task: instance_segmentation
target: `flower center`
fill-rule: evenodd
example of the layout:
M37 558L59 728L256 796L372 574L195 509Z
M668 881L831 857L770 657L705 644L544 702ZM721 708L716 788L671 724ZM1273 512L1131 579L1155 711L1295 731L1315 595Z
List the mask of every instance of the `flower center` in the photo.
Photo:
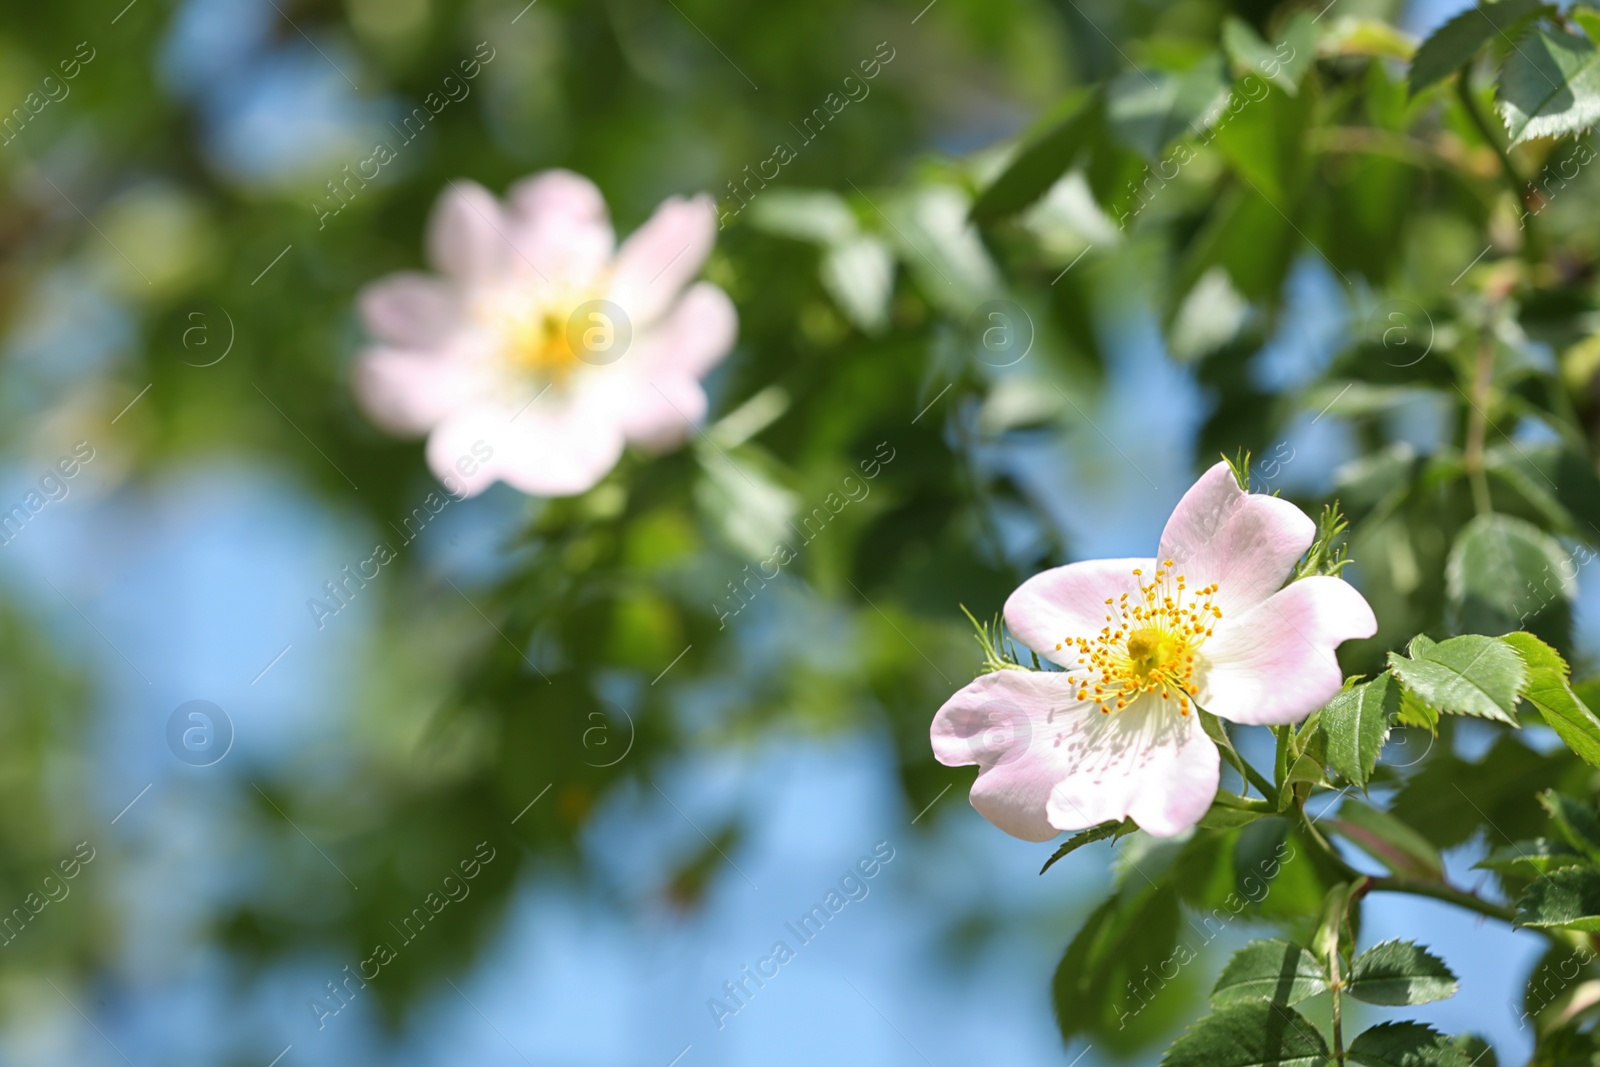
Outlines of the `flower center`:
M1142 569L1131 572L1139 581L1137 600L1128 592L1106 600L1105 626L1095 638L1072 637L1056 646L1057 650L1070 646L1079 652L1080 665L1068 674L1068 680L1078 684L1077 699L1092 700L1104 714L1122 710L1140 694L1158 692L1163 701L1176 699L1181 714L1188 715L1198 650L1223 614L1211 601L1218 589L1216 584L1190 591L1183 575L1174 574L1174 562L1168 559L1159 564L1152 579L1146 583Z
M515 369L554 381L562 381L577 367L578 357L569 338L568 315L549 305L512 309L507 315L505 331L505 356Z

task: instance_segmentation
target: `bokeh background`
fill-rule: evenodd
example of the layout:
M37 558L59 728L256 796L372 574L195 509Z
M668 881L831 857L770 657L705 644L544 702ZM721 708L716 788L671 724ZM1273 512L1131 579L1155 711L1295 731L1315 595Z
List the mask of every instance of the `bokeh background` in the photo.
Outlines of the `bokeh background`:
M710 0L99 0L11 8L0 23L0 112L23 104L69 56L81 67L48 104L0 133L0 504L9 509L82 442L92 456L0 550L0 909L18 906L84 841L94 859L0 950L0 1063L13 1064L976 1064L1154 1062L1157 1052L1083 1041L1064 1048L1052 1019L1049 980L1062 947L1112 876L1113 852L1100 845L1037 877L1046 849L1005 838L966 805L971 772L938 768L926 748L927 721L978 664L960 604L988 617L1021 578L1054 561L1148 551L1169 509L1219 444L1254 446L1287 496L1323 498L1359 445L1345 421L1296 399L1361 329L1372 304L1308 254L1293 266L1283 312L1230 379L1207 378L1163 341L1149 253L1067 191L1029 221L1037 262L1025 274L963 221L1001 146L1074 85L1126 67L1118 42L1155 31L1204 37L1229 10L1262 19L1270 4L1015 0L737 4ZM470 177L494 189L550 165L591 175L626 234L666 195L709 190L732 215L707 271L738 303L742 340L712 380L709 435L659 461L635 458L578 500L532 501L502 487L453 505L321 627L306 606L436 489L415 442L388 440L352 407L347 376L362 338L352 301L366 280L419 265L426 211L450 178ZM1409 899L1373 905L1367 933L1448 944L1465 992L1410 1016L1488 1035L1508 1062L1530 1046L1511 1005L1540 943ZM706 1005L881 842L894 856L813 942L720 1026ZM736 616L728 585L884 442L893 455L879 479ZM342 211L329 189L465 58L494 58ZM868 57L894 58L745 208L729 191ZM1158 1050L1226 957L1218 950L1135 1026ZM396 928L464 860L489 855L469 889L409 942ZM1336 2L1422 35L1462 4ZM1428 448L1450 429L1421 401L1392 417L1387 436ZM1252 396L1277 422L1230 439L1218 393ZM973 343L999 300L1031 342L998 354ZM328 992L382 940L399 947L374 981ZM1582 574L1577 647L1600 649L1593 574ZM171 741L176 709L198 699L210 706L199 740ZM1478 843L1452 854L1454 876L1472 886ZM1450 742L1476 753L1488 742L1468 724Z

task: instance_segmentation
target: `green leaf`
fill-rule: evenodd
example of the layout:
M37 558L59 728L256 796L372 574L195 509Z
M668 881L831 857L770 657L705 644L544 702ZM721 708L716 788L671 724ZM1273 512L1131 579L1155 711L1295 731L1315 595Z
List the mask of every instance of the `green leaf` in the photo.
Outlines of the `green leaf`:
M1283 41L1275 47L1269 44L1247 23L1236 17L1229 17L1224 24L1222 40L1225 49L1240 73L1256 73L1282 88L1291 95L1297 94L1301 79L1314 63L1316 46L1316 28L1311 15L1301 10L1290 22Z
M1569 684L1567 664L1554 649L1531 634L1519 632L1505 635L1503 639L1522 655L1531 672L1522 694L1539 712L1544 720L1573 752L1590 765L1600 767L1600 721Z
M1464 635L1424 647L1413 641L1413 659L1389 653L1390 668L1412 695L1437 712L1488 718L1518 726L1513 707L1529 673L1520 655L1511 646L1496 638L1474 635Z
M1537 792L1555 783L1565 783L1585 768L1564 748L1541 754L1525 746L1516 735L1502 734L1484 755L1473 761L1463 760L1443 743L1425 757L1412 756L1419 763L1389 806L1390 811L1442 850L1465 843L1481 831L1514 840L1547 834L1550 820L1535 798Z
M1040 870L1041 875L1059 860L1083 846L1099 841L1122 836L1135 831L1137 827L1129 818L1119 821L1109 821L1076 833L1065 842L1053 853Z
M1446 566L1446 589L1449 606L1458 630L1469 633L1496 633L1523 628L1531 617L1551 616L1545 626L1533 626L1543 631L1564 633L1570 626L1571 605L1577 594L1576 581L1559 577L1569 562L1568 554L1553 537L1523 519L1499 513L1474 517L1464 526L1454 542ZM1553 585L1553 595L1541 591Z
M994 180L984 190L972 207L970 217L976 223L991 223L1016 214L1031 205L1047 192L1056 181L1070 169L1097 136L1101 120L1101 98L1099 94L1078 91L1058 105Z
M1600 932L1600 871L1585 867L1568 867L1556 870L1530 884L1517 903L1517 916L1514 925L1542 929L1559 928L1591 933Z
M1500 109L1513 145L1529 139L1581 133L1600 120L1600 51L1587 39L1564 31L1534 28L1517 41L1501 72L1498 85Z
M1552 821L1563 839L1568 845L1589 857L1590 861L1600 861L1600 820L1591 808L1579 801L1549 789L1539 795L1540 802L1550 814Z
M1540 837L1496 847L1483 859L1474 865L1474 869L1487 869L1499 874L1528 878L1538 877L1560 868L1585 864L1584 856L1565 844Z
M1346 990L1351 996L1368 1003L1391 1006L1426 1003L1451 997L1458 989L1457 979L1444 962L1413 942L1392 940L1379 944L1358 956L1353 964Z
M1555 673L1561 681L1566 681L1569 675L1569 668L1565 659L1551 646L1532 634L1519 631L1503 635L1501 639L1512 646L1522 657L1530 672L1550 671Z
M1253 941L1241 948L1228 962L1211 993L1211 1005L1217 1008L1238 1004L1252 1004L1266 1000L1289 1007L1327 990L1328 985L1323 966L1308 949L1283 941L1274 939Z
M1429 880L1440 880L1443 874L1443 862L1438 851L1425 837L1393 815L1348 797L1341 805L1336 819L1330 820L1329 826L1373 856L1398 875Z
M1322 1036L1310 1022L1293 1009L1257 1002L1226 1007L1200 1019L1170 1047L1161 1061L1162 1067L1323 1067L1330 1062L1328 1048Z
M820 266L820 277L823 285L851 323L867 334L878 335L888 326L888 308L894 285L894 256L888 245L876 236L863 235L829 246Z
M1065 1041L1087 1032L1103 1034L1116 1031L1119 1005L1129 1007L1127 986L1147 968L1156 973L1173 958L1180 922L1179 898L1170 885L1138 892L1116 894L1101 905L1088 917L1065 951L1053 977L1052 992L1057 1024Z
M1425 40L1417 50L1411 64L1408 79L1411 94L1415 94L1453 73L1470 60L1487 43L1498 38L1545 7L1536 0L1501 0L1469 9L1449 20Z
M1328 740L1327 757L1334 771L1356 786L1366 788L1391 724L1400 707L1400 686L1386 673L1370 681L1356 685L1337 694L1324 710L1320 720L1321 727Z
M1158 160L1165 148L1175 140L1200 133L1200 121L1227 90L1219 56L1217 62L1205 61L1182 73L1134 70L1125 71L1108 82L1106 112L1111 130L1120 141L1152 162Z
M1485 1039L1476 1034L1470 1033L1456 1036L1452 1043L1466 1058L1469 1067L1498 1067L1498 1060L1492 1048Z
M1461 1048L1450 1038L1421 1023L1406 1021L1398 1021L1379 1024L1361 1033L1352 1041L1347 1053L1349 1060L1371 1067L1471 1067L1471 1062Z

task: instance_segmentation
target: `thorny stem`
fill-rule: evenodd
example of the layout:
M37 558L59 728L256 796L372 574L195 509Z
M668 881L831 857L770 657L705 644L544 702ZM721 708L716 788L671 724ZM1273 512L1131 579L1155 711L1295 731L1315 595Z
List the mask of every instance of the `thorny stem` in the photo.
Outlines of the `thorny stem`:
M1480 515L1490 514L1493 510L1487 480L1484 471L1484 452L1488 418L1487 411L1493 372L1494 338L1491 325L1486 324L1481 334L1476 358L1469 402L1463 462L1469 478L1476 512Z

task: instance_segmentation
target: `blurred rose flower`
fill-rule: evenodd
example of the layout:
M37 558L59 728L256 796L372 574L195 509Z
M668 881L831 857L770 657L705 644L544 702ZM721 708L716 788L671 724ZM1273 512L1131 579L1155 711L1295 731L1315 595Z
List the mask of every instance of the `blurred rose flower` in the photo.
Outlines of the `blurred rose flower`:
M1206 472L1180 501L1162 533L1159 558L1085 561L1043 572L1021 585L1005 603L1006 625L1019 640L1065 670L1000 669L982 676L953 696L938 712L930 729L934 754L944 765L979 765L970 801L993 824L1014 836L1033 841L1127 817L1155 836L1174 836L1195 825L1211 805L1219 785L1219 753L1193 714L1194 704L1235 723L1268 725L1298 722L1327 703L1343 686L1335 649L1343 641L1374 634L1376 618L1362 595L1339 577L1311 576L1283 585L1317 533L1314 522L1287 500L1242 491L1225 463Z
M475 182L457 180L441 195L429 224L427 256L438 274L399 273L369 284L359 297L362 318L378 342L361 353L353 384L360 403L376 422L399 435L427 435L428 465L453 491L473 495L499 479L526 493L553 496L579 494L596 484L618 461L627 442L657 450L681 443L708 408L699 379L729 351L736 337L737 316L727 294L708 282L690 284L712 248L717 221L710 197L668 199L641 228L617 247L605 204L593 182L571 172L553 169L515 183L503 204Z

